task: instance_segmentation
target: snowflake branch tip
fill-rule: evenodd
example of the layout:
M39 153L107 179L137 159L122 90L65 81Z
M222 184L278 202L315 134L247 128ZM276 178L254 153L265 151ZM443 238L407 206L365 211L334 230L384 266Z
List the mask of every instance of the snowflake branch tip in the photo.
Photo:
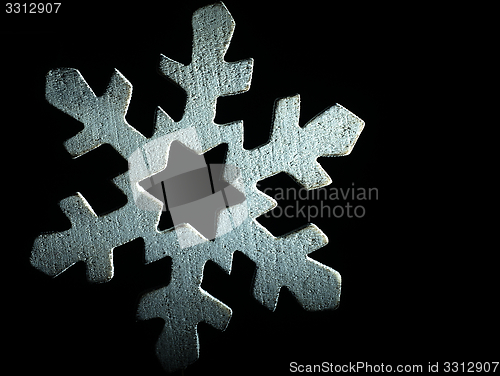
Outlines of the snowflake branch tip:
M256 262L257 270L254 281L253 292L255 298L270 310L274 311L277 304L280 290L283 286L288 288L306 310L319 310L334 307L338 302L340 295L340 276L336 271L321 264L311 259L306 255L328 244L327 236L316 226L311 224L303 228L277 238L263 230L258 232L263 242L259 247L260 251L250 251L246 254ZM314 289L320 289L319 293Z
M275 102L273 118L273 124L270 141L266 144L252 151L251 158L255 160L254 164L259 165L253 173L260 180L281 172L286 172L300 184L307 189L315 189L330 184L332 180L316 160L321 156L336 156L347 155L352 149L364 126L364 122L340 105L335 105L324 111L308 122L304 128L299 127L300 104L300 95L282 98Z
M197 59L210 60L222 60L229 46L235 27L235 22L225 5L221 2L203 7L195 11L192 17L193 39L193 47L192 56L193 60Z
M198 322L205 322L219 330L225 330L231 318L232 310L227 306L199 287L198 283L188 283L174 272L171 283L165 287L143 295L138 306L137 316L141 321L159 317L165 321L165 325L156 343L156 354L164 369L169 372L184 368L196 361L199 356L199 345L197 327ZM180 266L183 272L189 275L194 272L198 274L200 270L195 271L196 266L185 264Z
M84 129L79 133L65 142L65 147L73 157L78 157L105 143L111 144L125 159L139 146L144 142L145 137L127 123L125 117L130 101L132 90L132 85L116 68L102 97L97 97L78 70L71 68L62 68L49 71L46 78L46 99L51 104L84 124Z
M212 121L215 116L215 101L217 97L237 94L247 91L250 87L253 68L253 59L248 59L235 62L224 62L224 56L230 43L235 25L233 18L223 4L219 3L200 8L194 14L192 19L193 35L192 58L191 63L186 66L161 54L160 70L166 77L174 82L186 91L188 97L185 110L185 116L189 116L190 111L196 111L199 118L205 112L208 120Z
M36 238L32 250L30 262L34 267L48 275L55 277L79 261L85 261L87 269L87 278L90 282L99 283L109 281L113 276L112 248L95 234L91 235L81 230L97 227L98 217L82 195L78 193L77 195L68 197L60 202L60 207L72 223L72 227L66 231L47 234L43 234Z

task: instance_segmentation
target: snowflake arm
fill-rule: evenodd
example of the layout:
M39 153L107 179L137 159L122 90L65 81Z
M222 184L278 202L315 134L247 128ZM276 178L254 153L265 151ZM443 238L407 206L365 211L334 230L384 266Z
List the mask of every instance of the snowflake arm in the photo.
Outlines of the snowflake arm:
M316 160L319 156L342 156L350 153L364 126L364 122L345 108L337 104L324 111L308 122L302 129L299 125L300 103L300 95L278 100L274 112L273 128L270 142L262 148L262 153L271 157L276 161L273 165L274 173L278 169L286 172L295 178L297 182L307 189L315 189L330 184L331 179Z
M192 62L186 66L161 54L160 70L165 76L173 81L186 91L188 96L184 116L189 121L192 116L196 117L198 123L212 124L215 117L215 105L217 97L238 94L246 91L250 88L253 66L253 59L248 59L235 62L224 62L224 56L230 43L235 26L235 22L226 7L222 4L214 4L197 10L192 16L193 37Z
M79 133L65 142L65 147L73 157L78 157L105 143L111 144L124 158L128 158L130 154L146 141L145 137L126 122L125 117L131 97L132 85L116 68L105 92L101 97L97 97L82 76L78 70L70 68L62 68L49 71L46 78L46 99L51 104L84 124L84 129Z
M364 122L345 108L337 104L322 112L307 123L303 129L299 125L300 103L300 95L279 99L275 105L271 138L269 142L252 150L243 150L241 137L228 131L226 136L232 146L228 152L227 163L238 167L242 173L245 187L249 187L246 193L251 218L256 218L276 206L275 200L259 191L256 187L257 182L280 172L285 172L291 176L301 185L307 189L315 189L330 184L332 180L316 160L321 156L341 156L349 154L354 146L364 126Z
M128 172L115 178L114 183L127 195L128 203L120 209L102 216L97 216L90 205L80 193L62 200L59 205L72 224L71 229L61 232L43 234L36 238L31 255L31 263L38 269L51 276L57 276L78 261L85 261L87 269L87 279L91 282L100 283L109 281L113 276L113 249L134 239L156 233L156 227L162 207L160 203L150 202L152 211L142 210L134 203L129 187ZM170 234L170 241L176 242L174 234Z
M226 305L215 298L200 287L203 275L204 257L200 257L199 253L195 251L183 258L173 258L172 274L171 281L168 286L152 291L142 296L137 312L138 319L144 320L155 318L161 318L165 321L165 325L156 343L156 353L164 369L169 372L183 368L197 360L199 356L199 345L197 329L198 322L204 322L220 330L224 330L227 326L233 311Z

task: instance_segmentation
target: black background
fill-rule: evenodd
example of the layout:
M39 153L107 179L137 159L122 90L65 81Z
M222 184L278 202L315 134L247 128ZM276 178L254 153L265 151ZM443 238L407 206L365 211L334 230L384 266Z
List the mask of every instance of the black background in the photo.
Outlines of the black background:
M242 371L287 374L290 362L302 364L364 362L375 364L426 364L438 361L494 361L498 353L495 297L498 284L491 273L477 273L480 262L473 256L474 248L457 248L450 238L460 236L447 226L450 214L442 214L440 202L423 197L436 187L426 160L413 151L434 146L430 144L414 148L421 129L415 121L425 99L419 91L426 83L429 64L439 60L440 44L428 44L431 20L416 14L412 5L401 8L314 2L225 2L237 25L225 60L234 61L251 57L255 60L251 89L247 93L218 99L216 123L244 120L246 149L268 141L274 99L299 93L301 97L301 125L326 108L338 102L364 120L366 126L350 156L318 159L333 180L332 188L378 188L378 199L349 203L366 207L364 218L318 218L313 220L329 237L330 243L310 256L342 274L342 299L337 311L306 312L284 288L274 314L257 303L250 293L255 264L236 251L230 276L208 261L202 287L233 309L233 317L224 333L200 323L200 359L185 370L184 374L238 374ZM124 197L109 180L127 170L127 163L107 144L77 159L71 159L62 143L83 128L81 124L49 105L44 98L45 73L57 67L77 68L98 96L103 92L115 67L134 85L127 121L146 136L151 136L155 108L159 105L177 121L182 117L184 93L157 74L160 53L188 65L191 49L191 15L198 7L212 3L180 1L151 4L125 2L109 9L93 3L69 4L63 1L58 14L4 15L2 34L4 91L9 95L3 109L8 151L4 158L6 197L12 206L4 252L15 259L9 266L4 331L15 335L6 340L17 369L62 374L86 371L96 373L162 374L153 346L162 326L161 321L139 322L134 314L142 292L168 283L170 261L165 259L147 266L143 264L144 248L140 239L114 249L115 277L107 284L92 285L86 282L84 265L79 263L52 280L30 266L29 257L34 238L42 231L63 231L71 225L57 205L60 200L79 191L100 215L126 203ZM308 223L305 218L258 219L276 236ZM291 187L297 185L282 173L261 183L261 187ZM333 204L346 205L344 199Z

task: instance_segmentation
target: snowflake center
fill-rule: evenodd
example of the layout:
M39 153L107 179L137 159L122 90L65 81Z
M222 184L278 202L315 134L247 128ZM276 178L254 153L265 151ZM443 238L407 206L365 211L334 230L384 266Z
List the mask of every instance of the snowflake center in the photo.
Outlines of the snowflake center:
M239 204L245 201L245 195L224 179L225 169L235 169L222 163L226 154L222 144L204 154L200 155L188 148L178 141L173 141L170 149L168 162L165 169L139 183L147 192L163 203L163 212L158 226L159 230L167 229L187 222L209 240L213 240L217 233L217 222L220 211L231 206Z

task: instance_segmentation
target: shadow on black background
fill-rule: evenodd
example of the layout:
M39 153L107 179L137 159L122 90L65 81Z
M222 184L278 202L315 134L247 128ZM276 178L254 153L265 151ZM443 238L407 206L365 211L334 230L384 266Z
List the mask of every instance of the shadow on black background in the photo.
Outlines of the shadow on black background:
M433 205L422 201L417 187L422 176L412 172L419 163L409 149L417 130L409 125L414 112L405 112L419 97L410 88L420 80L418 68L427 53L405 12L393 14L395 9L333 6L318 2L280 3L281 8L242 2L225 2L237 25L226 58L227 62L253 57L255 64L250 92L217 100L217 124L244 119L246 149L268 141L274 99L301 94L301 125L326 108L338 102L365 121L366 126L350 156L318 159L333 180L332 188L378 188L378 199L359 202L367 211L363 218L317 218L313 220L329 237L330 243L310 256L340 272L343 281L340 307L336 311L306 312L284 288L274 314L258 304L250 293L255 264L236 251L230 276L208 261L202 287L233 309L233 316L225 333L204 324L199 325L200 357L184 374L238 374L240 370L269 373L288 373L290 362L302 364L369 362L373 364L426 364L437 361L493 361L493 349L484 342L484 333L498 334L498 325L492 326L495 311L490 300L485 300L471 283L446 240L434 238ZM74 372L162 374L153 346L162 326L161 321L137 322L134 314L141 293L169 283L169 258L144 266L144 245L141 238L114 249L115 277L107 284L93 285L86 283L84 265L78 264L53 280L29 266L29 256L33 241L40 232L65 230L71 225L57 205L59 201L79 190L99 215L125 204L125 197L109 180L127 170L127 163L109 146L103 146L73 161L65 150L62 142L77 133L83 125L49 105L44 98L44 76L51 68L77 67L97 95L103 92L115 67L134 85L127 121L146 136L151 135L156 106L160 106L177 121L181 118L185 99L183 92L156 73L160 53L186 64L190 62L192 12L211 1L154 5L132 4L104 10L96 5L71 5L63 3L57 15L3 15L10 21L3 26L4 85L8 88L6 129L11 132L9 161L24 161L7 170L22 200L10 196L17 213L10 222L16 243L3 246L16 260L9 268L9 289L14 298L7 304L10 316L4 326L16 333L9 342L17 368L65 374ZM304 218L258 219L276 236L308 223ZM282 174L261 182L261 187L293 187L293 180ZM490 281L485 278L475 282L485 287Z

